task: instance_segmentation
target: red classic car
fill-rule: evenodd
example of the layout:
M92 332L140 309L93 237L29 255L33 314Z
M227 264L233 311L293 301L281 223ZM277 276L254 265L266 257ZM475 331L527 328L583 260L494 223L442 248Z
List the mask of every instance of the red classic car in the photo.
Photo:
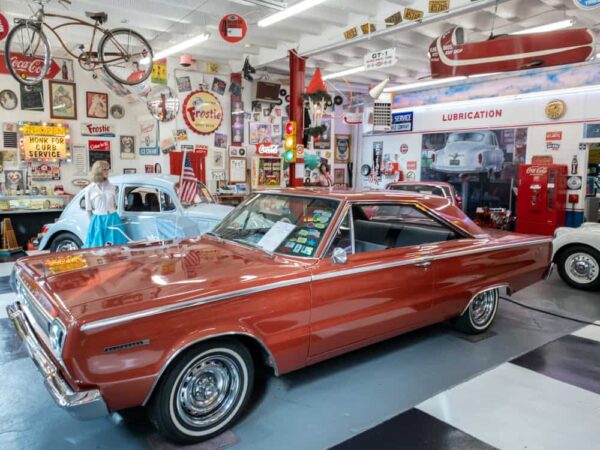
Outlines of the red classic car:
M453 185L447 182L433 181L401 181L399 182L393 182L388 184L385 189L390 190L413 192L430 195L436 195L446 198L451 201L451 203L461 209L462 209L462 199L460 195L458 195Z
M300 189L258 193L230 213L211 233L192 239L83 250L24 258L16 263L17 302L8 307L8 314L45 379L47 388L59 405L84 419L140 405L147 406L153 422L164 435L178 442L194 442L209 438L229 427L243 411L252 391L255 367L264 364L280 375L402 333L448 319L466 333L481 333L489 328L495 316L501 291L513 292L542 279L549 266L552 250L550 238L497 232L491 235L483 231L445 198L412 193L388 192L357 193Z

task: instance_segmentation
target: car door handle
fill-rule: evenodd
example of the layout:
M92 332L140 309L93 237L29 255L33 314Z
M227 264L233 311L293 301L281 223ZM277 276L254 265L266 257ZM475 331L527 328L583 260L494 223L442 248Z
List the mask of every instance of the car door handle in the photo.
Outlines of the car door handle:
M431 266L431 262L429 261L423 261L425 262L416 263L415 266L418 267L429 268Z

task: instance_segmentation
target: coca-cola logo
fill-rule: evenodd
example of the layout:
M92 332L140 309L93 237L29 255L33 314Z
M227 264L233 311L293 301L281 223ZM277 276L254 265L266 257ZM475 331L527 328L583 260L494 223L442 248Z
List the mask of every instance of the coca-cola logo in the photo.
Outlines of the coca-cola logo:
M44 61L41 59L35 59L13 56L11 58L11 64L15 71L19 73L25 72L30 76L39 76L44 65Z
M276 155L279 154L279 149L277 145L274 145L265 143L263 144L259 144L257 147L257 153L260 154Z
M526 174L529 175L545 175L547 172L548 168L544 166L531 166L526 169Z

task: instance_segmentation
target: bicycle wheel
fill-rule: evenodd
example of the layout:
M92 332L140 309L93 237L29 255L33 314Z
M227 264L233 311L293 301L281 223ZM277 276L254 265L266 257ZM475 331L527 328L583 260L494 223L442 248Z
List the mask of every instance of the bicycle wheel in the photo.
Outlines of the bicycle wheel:
M51 59L51 53L50 46L46 37L38 24L24 22L15 26L10 32L7 37L5 47L5 58L8 69L14 78L21 83L25 85L35 85L41 82L46 75L50 67Z
M100 62L103 66L109 76L118 82L127 85L135 85L143 82L149 77L152 71L152 64L153 52L151 47L147 40L138 33L132 30L123 28L111 30L106 32L99 43L98 52Z

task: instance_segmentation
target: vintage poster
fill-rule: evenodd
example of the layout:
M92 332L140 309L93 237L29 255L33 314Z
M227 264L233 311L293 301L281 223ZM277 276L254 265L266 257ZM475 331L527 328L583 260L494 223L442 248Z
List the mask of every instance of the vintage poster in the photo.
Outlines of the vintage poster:
M314 139L314 148L323 150L324 149L331 149L332 145L331 144L332 136L331 132L332 126L332 122L330 117L321 119L321 125L325 127L322 133Z
M30 86L26 86L20 83L21 109L23 110L42 111L44 110L43 89L43 84L41 83L36 85Z
M120 142L120 159L135 159L135 136L129 135L121 135L119 140Z
M138 134L139 141L140 155L145 154L144 151L146 150L150 152L154 151L155 149L158 150L158 128L157 121L153 119L147 119L139 121L139 136Z
M335 134L335 163L347 163L351 161L351 135L345 134Z
M107 161L112 168L110 145L110 141L102 140L89 140L88 143L89 165L90 169L96 161Z
M60 167L58 163L33 162L31 166L31 171L32 181L46 181L61 180Z
M272 143L272 124L265 122L249 122L249 141L251 145L255 145L261 143Z
M76 87L74 83L59 82L50 80L49 82L50 108L50 117L53 119L59 119L76 120L77 118Z

